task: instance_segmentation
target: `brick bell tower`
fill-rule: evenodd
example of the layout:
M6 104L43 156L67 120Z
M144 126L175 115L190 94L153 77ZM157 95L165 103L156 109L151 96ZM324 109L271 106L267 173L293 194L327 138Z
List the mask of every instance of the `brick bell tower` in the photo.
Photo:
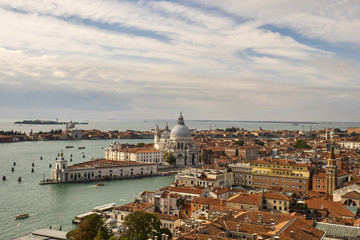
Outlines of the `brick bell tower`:
M337 185L336 180L336 170L337 166L336 165L336 161L334 151L334 147L331 147L331 148L328 160L327 159L326 172L326 193L329 195L333 195L334 190L335 190Z

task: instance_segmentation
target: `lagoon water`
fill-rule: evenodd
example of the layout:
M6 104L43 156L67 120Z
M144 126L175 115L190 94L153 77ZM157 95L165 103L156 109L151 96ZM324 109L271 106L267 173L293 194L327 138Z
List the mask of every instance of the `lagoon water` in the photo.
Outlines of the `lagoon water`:
M38 185L43 178L50 178L50 171L49 164L55 165L55 159L58 153L63 149L65 158L69 160L71 153L73 161L68 163L69 165L96 158L104 157L104 148L108 147L114 140L81 140L79 141L49 141L6 143L0 144L0 177L6 176L7 181L0 181L0 239L8 240L26 234L40 228L48 228L51 224L54 230L62 226L63 231L68 231L75 227L71 222L74 216L91 210L93 207L110 203L121 205L132 201L135 195L145 190L156 190L173 182L175 176L157 177L129 180L107 181L103 187L96 187L95 182L51 185ZM323 129L327 127L337 127L344 130L348 127L360 127L360 123L302 123L282 122L278 123L262 122L212 121L189 121L185 122L190 128L203 129L216 128L237 127L251 130L260 128L276 130L287 129L309 130L310 126L314 129ZM165 122L169 123L170 128L175 125L177 121L155 120L90 120L88 125L78 125L77 127L83 129L97 129L105 131L114 130L124 131L128 129L139 130L151 130L158 123L160 128L165 127ZM17 120L0 120L0 130L8 131L12 130L29 132L48 131L52 129L64 129L65 125L16 125L12 123ZM116 140L123 143L153 142L152 138L147 140ZM31 217L21 220L15 220L15 216L23 213L29 213ZM18 183L18 177L22 177L22 182ZM34 173L30 172L34 163ZM69 145L75 148L64 148ZM79 150L80 146L87 148ZM86 120L73 120L82 122ZM82 153L86 154L84 159ZM13 166L15 171L11 172ZM42 155L43 160L39 160Z
M8 143L0 144L0 176L6 176L6 181L0 180L0 239L5 240L20 236L41 228L48 228L51 224L54 230L62 226L63 231L69 231L74 227L71 222L75 215L90 211L94 207L110 203L121 205L132 201L135 195L145 190L155 190L168 185L174 181L174 176L157 177L129 180L105 181L105 186L97 187L94 182L72 184L38 185L44 176L50 179L50 171L49 164L55 165L55 158L60 150L64 149L64 156L69 160L70 154L74 155L70 164L78 163L91 158L104 157L104 150L113 140L84 141L65 141ZM30 218L16 220L15 216L24 213L30 214ZM121 142L136 143L140 140L117 140ZM74 145L73 149L65 149L66 145ZM34 163L34 173L31 173L32 163ZM79 150L78 146L84 146L87 148ZM18 177L22 177L22 181L18 184ZM86 158L83 158L82 152L84 152ZM152 142L148 140L141 142ZM11 172L13 166L15 171ZM42 155L43 160L39 160ZM16 166L12 165L16 161Z

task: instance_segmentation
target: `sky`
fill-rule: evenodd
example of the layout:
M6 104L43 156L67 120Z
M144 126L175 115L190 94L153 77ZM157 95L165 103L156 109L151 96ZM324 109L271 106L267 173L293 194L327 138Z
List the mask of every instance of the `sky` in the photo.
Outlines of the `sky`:
M301 0L183 0L179 1L125 0L31 0L0 0L0 118L89 119L176 119L181 110L185 119L200 120L348 121L360 122L360 0Z

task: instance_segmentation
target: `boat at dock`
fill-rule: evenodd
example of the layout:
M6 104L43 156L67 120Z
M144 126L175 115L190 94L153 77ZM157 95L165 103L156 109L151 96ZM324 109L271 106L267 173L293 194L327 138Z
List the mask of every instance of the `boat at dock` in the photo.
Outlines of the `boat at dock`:
M21 214L14 217L17 219L22 219L30 217L29 216L29 214Z
M67 146L64 148L74 148L74 146Z
M84 146L80 146L82 147L78 147L78 149L85 149L87 147Z

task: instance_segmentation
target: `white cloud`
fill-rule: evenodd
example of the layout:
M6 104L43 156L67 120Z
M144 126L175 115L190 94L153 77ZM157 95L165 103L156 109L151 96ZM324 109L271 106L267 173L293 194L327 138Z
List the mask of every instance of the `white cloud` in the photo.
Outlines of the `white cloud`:
M212 118L219 113L232 118L245 119L240 110L251 114L245 118L255 120L251 116L261 116L256 113L258 109L273 117L270 109L294 111L293 107L304 95L310 100L326 99L325 104L332 101L325 96L345 83L349 85L341 101L348 99L360 102L351 89L359 88L357 62L338 58L335 53L297 42L294 38L260 28L265 24L291 27L303 35L309 34L317 38L312 32L318 27L319 34L323 34L327 41L340 41L335 37L343 31L348 32L349 28L330 33L331 20L339 22L353 21L357 25L355 11L345 17L332 6L320 11L321 7L315 6L319 13L301 3L294 6L282 1L264 1L260 10L258 1L226 1L227 5L221 1L205 1L248 20L242 22L219 11L167 1L35 1L29 2L17 0L8 1L2 0L0 4L0 28L6 35L0 36L0 84L11 86L20 85L31 92L36 87L47 90L60 89L68 97L77 92L86 99L92 91L107 103L127 98L127 108L120 111L139 116L141 111L152 113L150 109L165 113L162 109L187 109L201 119ZM82 104L76 108L84 107L84 112L89 113L91 106L78 99ZM117 111L115 104L109 104L108 112ZM317 17L323 20L322 24L310 24ZM356 42L356 32L345 41ZM291 117L284 113L279 117ZM317 119L322 118L313 111ZM238 101L245 104L238 106ZM67 107L61 104L60 109ZM313 104L305 104L311 108ZM270 119L265 116L261 119Z

